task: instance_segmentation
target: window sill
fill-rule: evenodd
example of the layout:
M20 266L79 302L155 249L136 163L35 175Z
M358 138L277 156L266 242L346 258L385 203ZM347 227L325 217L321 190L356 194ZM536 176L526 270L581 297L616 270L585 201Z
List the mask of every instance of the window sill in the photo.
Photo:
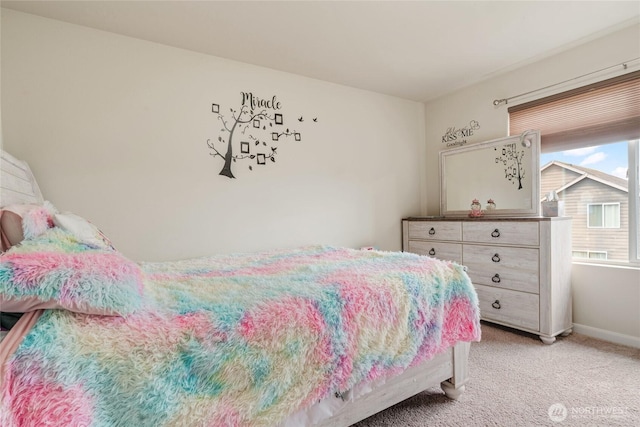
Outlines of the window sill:
M636 270L640 270L640 263L628 262L607 262L609 263L597 262L579 261L573 260L571 264L577 265L594 266L608 268L625 269Z

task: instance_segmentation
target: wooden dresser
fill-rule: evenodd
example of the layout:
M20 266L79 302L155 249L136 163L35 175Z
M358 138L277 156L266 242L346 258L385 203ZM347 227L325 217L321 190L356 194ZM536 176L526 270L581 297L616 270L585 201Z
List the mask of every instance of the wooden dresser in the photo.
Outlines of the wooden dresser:
M541 340L547 344L553 343L559 334L565 335L571 332L572 324L571 281L571 218L433 218L411 217L403 220L403 250L415 253L457 262L465 266L478 294L482 319L539 335Z

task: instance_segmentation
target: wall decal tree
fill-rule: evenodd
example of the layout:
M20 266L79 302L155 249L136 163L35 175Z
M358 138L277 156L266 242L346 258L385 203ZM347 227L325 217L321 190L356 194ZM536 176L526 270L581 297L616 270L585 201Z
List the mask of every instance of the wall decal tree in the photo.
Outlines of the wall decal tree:
M505 144L500 152L497 153L497 157L495 159L495 163L504 165L505 178L514 184L517 180L519 190L523 188L522 181L526 174L523 163L523 158L525 154L524 150L518 152L518 146L515 142L511 144ZM497 147L493 150L498 151Z
M212 104L212 112L217 115L217 119L221 121L223 126L216 141L207 138L207 145L212 152L209 153L215 158L219 157L225 161L219 174L231 178L235 178L232 169L233 164L239 161L246 161L250 162L248 169L253 172L253 165L266 165L268 160L276 163L277 148L276 144L284 138L293 137L295 141L301 141L301 134L294 130L279 128L284 125L284 114L274 112L281 108L281 104L274 95L271 99L261 99L248 92L241 92L242 102L239 110L230 108L231 119L227 119L220 111L220 104ZM266 139L270 139L269 145Z

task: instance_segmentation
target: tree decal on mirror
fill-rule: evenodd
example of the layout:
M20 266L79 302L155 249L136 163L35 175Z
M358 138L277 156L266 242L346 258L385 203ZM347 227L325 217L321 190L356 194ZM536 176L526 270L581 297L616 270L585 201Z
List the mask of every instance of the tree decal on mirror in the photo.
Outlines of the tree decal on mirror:
M497 146L493 149L498 152L495 159L495 163L504 165L505 179L515 184L517 180L519 190L523 188L522 184L522 180L525 176L526 172L524 169L523 160L526 150L518 151L518 144L514 143L510 144L505 144L499 153Z
M266 165L268 161L275 164L278 151L277 143L286 138L291 138L296 141L301 141L301 134L295 130L285 127L285 119L283 114L275 111L281 110L281 104L274 95L271 99L262 99L255 96L250 92L241 92L242 101L239 110L229 108L229 119L221 113L219 104L212 104L212 113L217 114L217 118L223 125L216 140L207 139L207 146L211 150L210 155L215 158L219 157L225 162L219 174L231 178L235 178L231 167L239 161L248 162L248 170L253 171L253 165Z

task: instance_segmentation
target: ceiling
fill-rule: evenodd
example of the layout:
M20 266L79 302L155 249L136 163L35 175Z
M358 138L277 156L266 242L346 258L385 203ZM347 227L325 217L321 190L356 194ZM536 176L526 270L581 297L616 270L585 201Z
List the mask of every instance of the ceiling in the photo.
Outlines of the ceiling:
M2 7L159 43L417 101L427 101L630 25L640 22L640 1L256 1L2 1Z

